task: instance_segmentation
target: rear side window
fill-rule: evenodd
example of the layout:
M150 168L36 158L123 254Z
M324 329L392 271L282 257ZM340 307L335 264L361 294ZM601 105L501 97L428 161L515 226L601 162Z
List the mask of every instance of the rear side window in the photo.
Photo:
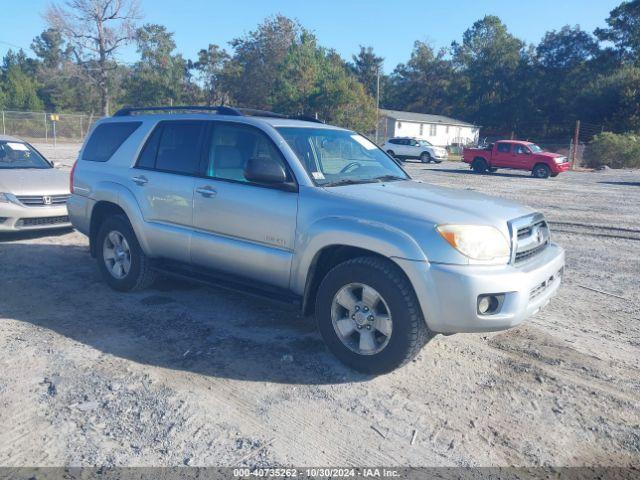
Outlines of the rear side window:
M87 161L104 162L108 161L125 140L141 125L141 122L119 122L115 123L105 123L97 126L92 133L84 149L82 159Z
M162 131L162 127L158 127L153 130L151 135L147 141L138 159L137 166L141 168L152 169L155 167L155 161L158 149L160 138Z
M498 143L497 146L497 151L499 152L508 153L510 150L510 144L506 143Z
M140 155L137 164L139 168L153 169L166 172L193 175L198 173L201 154L201 145L206 127L206 122L194 121L171 121L160 123L149 138Z

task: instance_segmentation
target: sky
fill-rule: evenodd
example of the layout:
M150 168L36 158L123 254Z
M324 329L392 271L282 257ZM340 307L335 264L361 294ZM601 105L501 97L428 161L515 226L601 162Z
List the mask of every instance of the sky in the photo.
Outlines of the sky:
M195 59L198 51L212 42L229 49L228 42L251 31L267 16L280 13L299 20L304 26L314 32L323 46L335 49L343 58L348 59L359 50L360 45L373 46L376 53L385 58L384 69L388 74L398 63L408 61L415 40L427 41L436 48L448 46L454 40L460 40L464 31L477 20L488 14L498 15L507 26L510 32L528 43L538 43L546 31L558 29L567 24L578 25L591 33L596 27L604 26L609 12L622 0L487 0L483 1L463 0L313 0L141 0L144 22L164 24L174 35L178 52L189 58ZM29 50L32 39L45 29L46 25L42 15L51 0L0 0L0 55L4 55L8 49L19 47ZM120 54L120 60L131 63L137 59L134 47L129 47Z

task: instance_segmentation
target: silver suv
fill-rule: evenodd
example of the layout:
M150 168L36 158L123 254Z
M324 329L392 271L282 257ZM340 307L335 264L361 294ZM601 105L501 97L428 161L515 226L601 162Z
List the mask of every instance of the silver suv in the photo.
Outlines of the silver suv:
M98 122L85 142L72 173L72 196L67 204L73 225L90 238L90 249L108 285L125 292L150 286L158 272L193 276L219 284L298 303L305 314L315 313L319 330L330 350L343 362L362 372L385 373L411 360L435 333L494 331L514 326L544 306L559 288L564 264L564 250L550 241L548 225L541 215L521 205L467 191L442 188L411 180L398 163L368 139L352 131L308 120L293 119L267 112L240 110L227 107L157 107L144 109L124 109Z

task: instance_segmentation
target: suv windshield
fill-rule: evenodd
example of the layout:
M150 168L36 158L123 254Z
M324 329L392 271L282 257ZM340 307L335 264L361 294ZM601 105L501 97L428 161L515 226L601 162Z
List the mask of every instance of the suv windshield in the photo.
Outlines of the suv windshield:
M296 154L315 183L320 186L331 186L358 183L367 183L396 180L405 180L410 178L397 164L372 142L355 132L322 128L290 127L281 127L276 128L291 148Z
M52 165L48 162L34 149L26 143L13 141L0 141L0 169L39 169L52 168Z
M418 144L421 146L431 146L433 145L429 142L425 140L418 140Z

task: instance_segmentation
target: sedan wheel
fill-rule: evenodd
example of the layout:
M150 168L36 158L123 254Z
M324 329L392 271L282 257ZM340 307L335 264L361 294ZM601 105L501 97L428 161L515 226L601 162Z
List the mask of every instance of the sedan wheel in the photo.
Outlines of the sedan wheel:
M383 297L375 289L365 284L351 283L341 288L333 298L331 313L333 327L342 344L359 355L373 355L382 351L388 344L392 334L393 323L389 308Z

